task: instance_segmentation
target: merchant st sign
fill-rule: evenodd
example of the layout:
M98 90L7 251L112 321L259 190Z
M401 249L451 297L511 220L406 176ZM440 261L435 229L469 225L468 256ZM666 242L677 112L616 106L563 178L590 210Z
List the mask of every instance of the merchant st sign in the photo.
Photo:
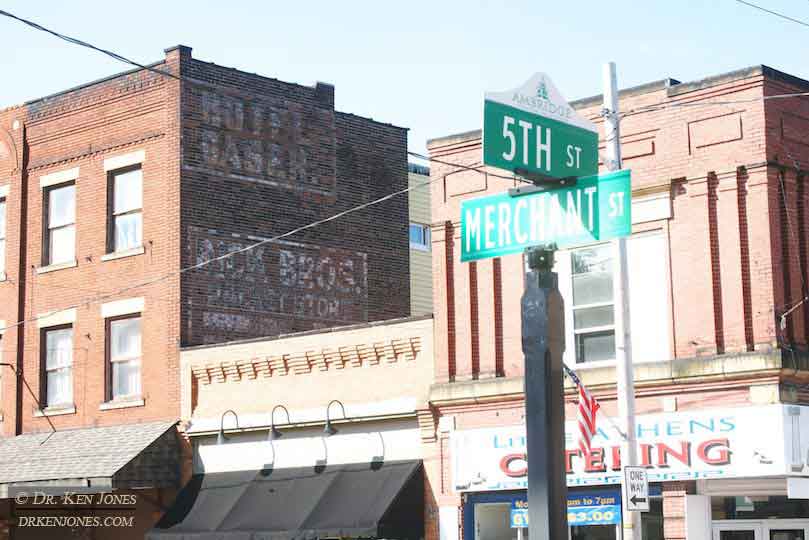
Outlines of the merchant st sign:
M469 261L521 252L527 247L552 243L560 247L597 242L628 235L631 231L630 170L579 178L574 186L513 196L507 193L466 200L461 203L461 261Z

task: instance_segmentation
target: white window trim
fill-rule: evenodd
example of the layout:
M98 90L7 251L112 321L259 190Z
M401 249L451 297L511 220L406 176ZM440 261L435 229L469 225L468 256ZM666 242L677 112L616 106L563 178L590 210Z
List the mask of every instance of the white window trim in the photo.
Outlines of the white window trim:
M431 226L428 224L424 224L416 222L409 222L409 227L415 225L420 227L427 232L427 239L426 244L422 245L417 243L409 242L409 245L411 249L428 252L432 250L430 246L432 238L431 237ZM408 238L410 233L408 228Z
M77 267L78 264L76 258L71 261L63 262L40 267L36 269L36 274L43 274L60 270L64 269Z
M101 257L102 262L125 258L145 254L145 248L142 244L141 246L134 248L126 250L114 252L106 254Z
M77 312L76 308L72 308L68 309L49 312L38 315L38 328L40 329L69 324L75 324L77 317Z
M139 396L132 396L128 397L120 398L111 401L102 403L99 407L99 410L111 410L127 408L140 407L145 406L145 400Z
M666 219L670 219L672 215L671 197L670 192L666 192L653 194L641 197L633 198L632 203L632 213L631 217L632 224L636 224Z
M79 177L79 167L74 168L40 176L40 187L43 188L52 186L72 181L76 181Z
M137 297L109 302L101 305L101 314L103 319L139 313L143 313L145 308L145 297Z
M33 416L37 417L56 416L74 414L76 413L75 403L71 405L66 405L46 406L45 409L41 409L35 410Z
M559 290L565 300L564 320L565 324L565 350L563 354L563 361L573 369L578 370L596 369L616 366L616 359L576 363L576 348L572 303L572 283L570 279L572 272L570 252L574 250L607 244L612 245L611 241L578 245L572 248L566 248L559 251L556 257L554 270L560 277L558 285ZM633 356L632 365L653 364L662 361L655 359L639 359ZM631 234L627 239L643 236L649 234L661 234L660 228ZM671 340L667 344L669 351L669 356L673 355ZM670 303L666 307L668 314L670 311ZM571 299L571 305L568 307L568 299ZM671 324L669 319L666 324Z
M106 172L138 164L145 162L145 150L139 150L139 151L111 157L104 160L103 167L104 165L104 171Z
M7 198L10 194L10 187L11 189L10 183L6 185L0 186L0 198Z

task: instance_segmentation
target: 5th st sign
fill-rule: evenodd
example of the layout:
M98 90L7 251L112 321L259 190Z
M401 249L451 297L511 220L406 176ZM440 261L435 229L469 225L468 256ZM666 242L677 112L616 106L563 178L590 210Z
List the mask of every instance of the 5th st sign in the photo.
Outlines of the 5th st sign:
M484 97L483 164L511 171L538 174L557 178L596 175L598 168L598 134L595 126L577 114L559 93L548 76L542 73L538 73L519 88L504 92L489 92Z

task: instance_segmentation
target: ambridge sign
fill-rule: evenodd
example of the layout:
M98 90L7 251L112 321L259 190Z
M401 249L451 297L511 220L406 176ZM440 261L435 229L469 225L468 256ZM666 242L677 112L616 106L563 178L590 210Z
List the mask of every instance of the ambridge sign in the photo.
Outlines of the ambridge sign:
M809 449L809 407L770 405L764 406L639 416L637 422L640 465L646 468L650 482L719 478L776 476L794 473L790 467L795 459L803 459ZM524 426L506 427L459 431L452 434L453 480L456 491L483 491L521 489L527 486L527 463ZM616 484L621 482L621 437L604 421L593 441L593 451L584 456L577 445L575 421L566 424L566 464L569 486ZM793 439L803 444L794 457Z

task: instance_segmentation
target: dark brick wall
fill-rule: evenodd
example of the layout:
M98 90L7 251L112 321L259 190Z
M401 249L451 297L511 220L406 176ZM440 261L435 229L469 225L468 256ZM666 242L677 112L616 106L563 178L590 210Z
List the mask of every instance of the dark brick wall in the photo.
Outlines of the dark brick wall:
M287 232L407 187L406 129L334 111L334 87L322 83L309 87L286 83L191 59L189 51L183 50L182 71L192 82L184 83L182 114L183 119L181 240L183 265L198 263ZM389 201L184 274L182 285L182 345L193 345L321 328L409 315L409 284L408 197L398 196Z

